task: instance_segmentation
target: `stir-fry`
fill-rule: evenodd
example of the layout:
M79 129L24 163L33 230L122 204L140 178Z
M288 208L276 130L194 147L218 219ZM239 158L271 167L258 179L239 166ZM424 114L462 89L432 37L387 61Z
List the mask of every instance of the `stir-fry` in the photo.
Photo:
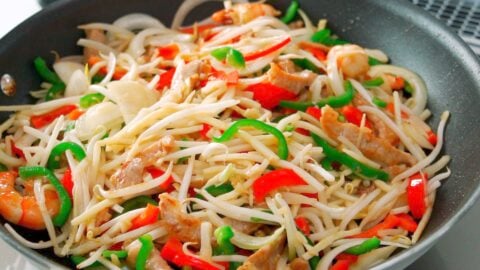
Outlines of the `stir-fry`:
M4 227L20 242L33 249L51 249L57 256L69 258L75 268L101 267L114 269L365 269L390 257L395 251L408 248L418 241L432 213L436 190L451 173L446 167L451 157L441 154L448 111L442 114L435 130L425 122L432 114L427 108L427 90L421 78L408 69L393 65L382 51L364 48L336 35L323 20L312 22L295 0L283 13L267 3L224 3L225 7L205 20L189 26L181 26L189 11L202 1L187 0L180 7L170 28L147 14L129 14L110 24L97 22L78 26L86 35L76 43L84 49L83 55L62 56L57 53L54 61L38 57L32 63L43 82L38 90L29 92L38 102L32 105L0 106L0 110L14 113L0 125L0 213L7 222ZM36 242L19 233L17 226L47 232L49 240Z

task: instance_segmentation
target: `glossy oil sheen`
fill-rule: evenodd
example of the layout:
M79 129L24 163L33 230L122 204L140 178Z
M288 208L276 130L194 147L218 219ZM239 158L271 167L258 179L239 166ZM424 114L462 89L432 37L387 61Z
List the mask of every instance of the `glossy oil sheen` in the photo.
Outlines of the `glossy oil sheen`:
M480 194L479 183L480 167L478 163L480 148L478 137L480 126L480 67L475 56L457 36L435 19L406 1L342 0L331 1L325 0L300 1L301 5L315 23L319 18L328 18L330 27L342 38L369 48L380 48L388 54L394 64L407 67L416 72L424 79L429 90L429 106L434 115L430 123L437 125L441 111L448 110L452 113L447 127L445 151L453 157L451 164L452 175L438 191L433 216L420 242L412 248L398 253L375 269L401 269L415 260L437 241L465 212ZM0 74L11 73L17 80L17 95L13 97L0 96L0 105L30 103L27 92L38 87L40 81L33 69L32 60L39 55L52 61L51 49L63 55L68 55L82 52L75 44L82 34L75 26L95 21L108 23L125 14L135 12L143 12L159 18L168 26L180 2L176 0L73 0L53 4L20 25L0 41ZM0 236L20 251L39 264L44 266L53 261L69 266L68 261L56 258L50 250L37 252L24 247L10 237L1 226ZM200 8L196 8L186 23L208 16L216 8L221 7L220 3L207 3ZM38 233L22 231L27 239L39 239L46 236ZM283 11L289 5L289 0L280 0L274 5ZM7 114L0 114L0 119L4 120Z

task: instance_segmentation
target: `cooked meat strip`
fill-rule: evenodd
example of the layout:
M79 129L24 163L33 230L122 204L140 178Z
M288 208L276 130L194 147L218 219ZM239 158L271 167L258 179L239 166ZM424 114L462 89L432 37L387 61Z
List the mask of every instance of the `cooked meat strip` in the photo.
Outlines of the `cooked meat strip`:
M289 264L287 269L294 270L309 270L310 268L310 267L307 261L301 258L296 258Z
M102 43L106 44L106 36L103 30L99 29L87 29L85 30L86 38L88 39ZM96 49L90 48L85 47L83 52L84 54L85 59L89 60L88 59L93 56L98 56L100 52Z
M164 223L167 229L169 236L173 236L177 238L183 242L189 242L200 243L200 232L201 220L182 212L180 202L168 194L164 193L159 195L160 200L159 204L161 219Z
M143 182L143 176L145 164L141 158L135 158L130 161L125 162L122 166L120 170L113 174L108 180L108 184L111 189L118 189L123 188L137 184Z
M275 63L271 63L270 67L271 67L267 73L267 81L275 85L283 88L297 94L302 90L308 88L316 77L314 73L307 70L300 73L289 73L283 70L279 65Z
M226 224L231 226L234 229L241 232L246 234L250 234L258 230L263 224L258 223L254 223L241 221L235 220L227 217L223 219Z
M285 235L283 235L270 244L263 247L258 250L248 258L237 270L275 270L278 261L281 256L282 252L284 248L286 239Z

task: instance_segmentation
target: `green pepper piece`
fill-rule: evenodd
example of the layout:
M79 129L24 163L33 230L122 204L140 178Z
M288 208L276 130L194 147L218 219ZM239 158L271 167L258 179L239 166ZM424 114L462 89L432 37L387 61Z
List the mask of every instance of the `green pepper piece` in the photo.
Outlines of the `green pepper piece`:
M34 60L34 66L37 72L41 77L43 80L50 83L55 84L63 83L59 76L56 73L49 69L44 59L40 57L36 57Z
M215 250L216 255L230 255L235 254L235 248L233 244L232 245L231 240L234 236L234 232L230 226L221 226L223 227L219 227L214 231L214 235L216 239L218 246ZM229 269L236 269L242 265L242 263L238 262L230 262L229 267L230 265Z
M50 155L48 159L47 166L48 169L52 170L60 168L60 155L62 155L65 151L70 150L75 158L79 161L83 160L86 156L85 152L81 146L75 143L71 142L62 142L54 147L51 151Z
M1 163L0 164L0 172L3 172L8 171L8 167L5 165Z
M322 167L328 171L332 171L333 170L332 161L332 160L328 158L323 158L325 159L322 159L320 164L321 164Z
M88 108L103 101L105 97L103 94L99 93L91 93L93 94L88 94L81 97L79 103L80 107L83 108Z
M22 179L26 179L34 177L39 177L41 176L47 178L57 191L59 197L60 203L60 207L59 211L56 216L53 217L52 221L55 226L60 227L64 225L70 215L72 207L72 202L68 193L64 187L53 173L52 171L46 168L42 167L19 167L19 174Z
M370 57L369 55L368 60L368 64L371 66L380 65L385 64L383 63L379 60L373 57Z
M230 47L220 47L222 48L218 48L212 51L211 50L211 55L219 61L222 61L226 59L227 55L232 48Z
M410 85L412 84L407 83L409 82L405 80L405 82L404 91L410 94L413 94L414 92L414 88Z
M309 70L316 73L320 73L320 69L316 66L309 60L305 58L300 58L302 59L292 59L292 62L299 67L303 69Z
M380 247L381 242L377 237L373 237L373 238L368 239L361 243L360 245L354 246L344 251L346 253L354 255L361 255L369 252Z
M318 43L323 43L326 39L330 37L331 33L331 30L327 28L325 28L323 29L318 31L313 34L311 38L311 41Z
M138 253L136 261L136 265L135 265L137 270L145 270L146 268L146 264L149 256L154 247L152 236L148 234L147 234L140 236L138 240L140 241L141 245L141 247Z
M237 121L236 121L223 133L221 137L214 137L213 141L218 143L227 141L231 139L238 131L240 127L250 126L263 131L271 134L278 139L278 155L281 159L286 160L288 156L288 145L286 140L282 132L276 128L256 119L242 119Z
M350 168L353 172L358 174L366 178L377 179L384 181L388 181L389 177L388 173L382 170L371 167L362 163L348 155L344 153L329 145L326 141L315 134L311 132L311 136L315 143L323 148L323 152L327 158L340 163Z
M352 101L355 94L353 87L350 81L345 81L344 86L346 91L341 95L337 96L333 96L323 99L316 103L310 102L298 102L282 100L280 103L281 107L304 111L309 107L314 106L322 107L328 105L331 107L336 108L342 107L348 104Z
M382 100L377 97L373 97L372 100L373 103L377 106L383 108L387 107L387 102L386 102Z
M238 68L244 68L245 66L245 60L243 54L239 51L232 48L231 48L226 57L226 59L227 63L233 67Z
M104 78L106 76L104 76L97 74L93 76L91 80L91 84L97 84L101 82Z
M283 22L286 24L291 23L289 22L293 21L297 14L299 6L299 4L297 0L293 0L287 9L284 16L281 18L282 22Z
M209 194L215 197L222 195L231 191L235 189L234 188L230 182L225 183L220 185L213 185L209 186L206 188L205 189ZM196 194L196 198L202 199L206 199L200 194Z
M52 100L58 96L58 95L63 93L66 87L66 86L63 82L59 82L54 84L47 90L47 93L45 97L45 100L48 101Z
M105 250L102 252L102 256L108 259L111 259L112 255L118 256L116 257L120 259L124 259L128 256L128 252L124 250Z
M378 77L371 80L368 80L363 82L363 86L366 88L369 88L381 86L384 82L384 80L380 77Z
M140 208L146 207L147 204L158 205L158 202L157 202L150 197L145 195L142 195L135 197L124 202L120 205L124 208L122 213L124 213Z

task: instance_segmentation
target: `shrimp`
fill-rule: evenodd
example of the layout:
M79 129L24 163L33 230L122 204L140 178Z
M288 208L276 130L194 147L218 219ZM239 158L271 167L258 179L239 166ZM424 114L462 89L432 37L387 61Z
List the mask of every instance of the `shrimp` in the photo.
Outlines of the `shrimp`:
M356 45L340 45L334 47L330 50L327 58L329 62L336 59L338 67L346 77L352 78L356 78L360 77L364 75L369 71L370 67L368 63L368 56L364 49Z
M259 2L256 3L242 3L236 4L229 8L216 12L212 16L212 20L219 23L224 24L232 24L237 25L244 24L253 20L258 17L263 16L276 16L281 13L275 9L270 5Z
M45 228L45 224L43 220L39 206L33 194L33 182L26 182L25 187L24 195L20 194L14 187L16 176L17 174L13 172L0 172L0 214L8 221L26 228L36 230L41 230ZM46 207L50 216L54 216L58 213L60 206L60 202L57 193L48 189L45 193Z

